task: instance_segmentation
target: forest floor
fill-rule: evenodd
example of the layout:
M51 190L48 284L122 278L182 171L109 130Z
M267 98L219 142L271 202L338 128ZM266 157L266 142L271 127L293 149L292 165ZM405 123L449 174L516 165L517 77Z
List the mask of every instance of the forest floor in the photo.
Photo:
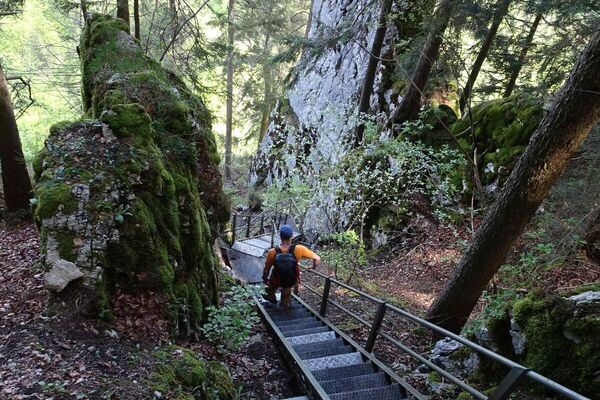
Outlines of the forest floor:
M113 325L92 320L64 318L54 315L48 305L48 295L43 282L43 273L39 259L40 245L37 232L31 224L24 224L12 229L0 224L0 398L4 400L31 399L147 399L157 396L149 389L148 380L158 363L155 353L169 345L163 324L145 327L149 339L139 340L117 324ZM214 345L205 341L177 344L191 349L205 359L222 361L228 366L236 386L241 386L242 399L276 399L300 395L299 386L282 360L265 328L259 324L253 331L247 344L236 353L220 353ZM161 397L168 398L168 392Z

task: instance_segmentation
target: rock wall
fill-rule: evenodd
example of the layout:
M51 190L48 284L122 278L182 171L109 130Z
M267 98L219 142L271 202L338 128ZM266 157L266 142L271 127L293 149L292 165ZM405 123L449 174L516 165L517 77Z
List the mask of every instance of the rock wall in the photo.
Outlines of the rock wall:
M294 168L317 173L327 165L335 164L347 150L348 137L355 125L353 114L358 103L358 98L369 55L365 49L369 49L377 26L379 3L366 0L314 0L308 38L314 45L306 47L299 63L294 72L294 77L287 96L277 107L271 117L271 122L252 165L250 180L255 185L268 184L287 175ZM375 104L377 97L373 95L372 100Z
M210 115L201 98L191 93L180 79L143 54L138 42L128 35L124 21L97 15L91 17L83 33L79 49L82 68L85 120L53 126L44 148L35 162L36 180L36 202L35 219L41 232L44 247L43 254L47 269L46 280L50 290L72 294L87 312L111 318L111 297L116 293L156 293L167 299L165 309L178 333L191 333L205 317L205 306L215 303L217 298L217 268L211 249L214 234L228 217L228 205L222 192L215 141L211 129Z

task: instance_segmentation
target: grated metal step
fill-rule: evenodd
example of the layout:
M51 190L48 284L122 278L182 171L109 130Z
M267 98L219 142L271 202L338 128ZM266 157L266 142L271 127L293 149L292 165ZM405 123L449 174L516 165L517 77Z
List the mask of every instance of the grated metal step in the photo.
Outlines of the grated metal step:
M353 352L355 350L351 346L347 345L339 345L333 346L327 348L316 350L310 350L303 352L297 352L301 359L306 360L317 358L341 354L345 354Z
M285 320L277 321L277 325L280 329L285 326L290 325L301 324L299 323L314 322L319 321L316 317L312 316L311 317L295 319L291 320Z
M359 390L357 391L343 392L330 395L330 400L372 400L375 398L378 400L402 400L407 398L402 395L400 384L394 384L383 387Z
M307 318L313 315L307 311L303 311L301 312L295 312L287 314L275 315L269 315L273 321L274 322L279 326L279 322L284 321L288 321L296 319Z
M318 381L322 382L336 379L340 379L344 378L371 374L375 372L375 368L371 362L367 362L365 363L340 367L314 371L313 374Z
M292 337L287 338L288 342L292 345L311 343L332 340L336 338L335 332L329 330L328 332L312 334L309 335Z
M281 326L278 328L284 333L290 331L306 329L320 327L324 326L322 322L318 321L310 321L308 322L301 322L294 324L289 324Z
M363 363L362 355L358 352L352 352L354 353L342 354L312 359L304 361L308 369L312 371L329 368L359 364Z
M350 377L341 379L337 379L321 382L321 385L327 393L331 394L345 392L353 392L359 390L368 389L386 386L387 382L385 377L385 373L381 372L372 374Z
M337 338L337 339L320 342L316 343L302 344L293 346L295 351L298 353L310 351L315 350L322 350L331 347L343 346L345 343L342 338Z
M330 328L327 326L321 326L317 327L310 328L304 329L302 329L284 332L283 333L285 337L289 337L302 336L310 334L325 332L330 331Z

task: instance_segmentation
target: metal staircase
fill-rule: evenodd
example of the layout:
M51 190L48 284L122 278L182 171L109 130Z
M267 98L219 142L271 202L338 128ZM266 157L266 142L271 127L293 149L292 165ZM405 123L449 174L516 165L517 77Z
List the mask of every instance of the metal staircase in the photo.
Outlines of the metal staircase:
M260 311L272 333L278 338L284 354L302 378L312 398L339 400L357 400L377 398L377 400L414 399L426 399L411 386L324 318L298 297L294 296L291 308L282 308L276 305L266 305L260 301L256 300Z

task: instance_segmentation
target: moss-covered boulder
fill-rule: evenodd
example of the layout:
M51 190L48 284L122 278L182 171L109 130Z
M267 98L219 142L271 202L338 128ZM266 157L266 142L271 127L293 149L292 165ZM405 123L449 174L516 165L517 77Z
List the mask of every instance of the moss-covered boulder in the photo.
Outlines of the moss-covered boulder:
M595 287L583 287L571 292L551 295L532 294L511 304L505 317L490 321L488 328L500 353L570 388L595 399L600 399L600 291L596 297L588 295L594 290L600 290L600 284ZM499 370L487 367L484 371L480 371L483 375L498 374ZM529 385L537 391L543 388Z
M237 392L233 384L228 370L222 363L213 361L206 361L200 358L192 350L174 347L156 353L160 363L149 377L148 384L151 394L155 396L156 391L160 393L162 397L173 399L200 400L232 400L237 398Z
M490 189L500 186L508 176L527 145L531 136L539 124L544 114L543 104L540 99L525 94L518 94L510 97L485 102L473 107L470 113L466 112L464 116L451 127L453 134L457 138L462 148L472 154L476 151L479 161L478 165L481 179L483 185L489 185ZM468 177L473 175L469 172Z
M36 221L41 231L46 265L50 273L57 260L72 261L84 276L76 291L77 297L83 296L88 310L110 318L111 298L116 292L133 293L146 292L159 293L170 300L165 306L178 333L186 333L196 328L206 315L205 307L217 301L217 267L210 247L219 226L227 220L229 207L222 191L215 140L211 130L210 115L201 98L191 93L180 79L143 53L137 42L127 34L123 21L106 16L97 15L90 18L82 36L80 51L83 80L84 120L70 123L61 123L52 127L44 149L35 161L36 181Z

